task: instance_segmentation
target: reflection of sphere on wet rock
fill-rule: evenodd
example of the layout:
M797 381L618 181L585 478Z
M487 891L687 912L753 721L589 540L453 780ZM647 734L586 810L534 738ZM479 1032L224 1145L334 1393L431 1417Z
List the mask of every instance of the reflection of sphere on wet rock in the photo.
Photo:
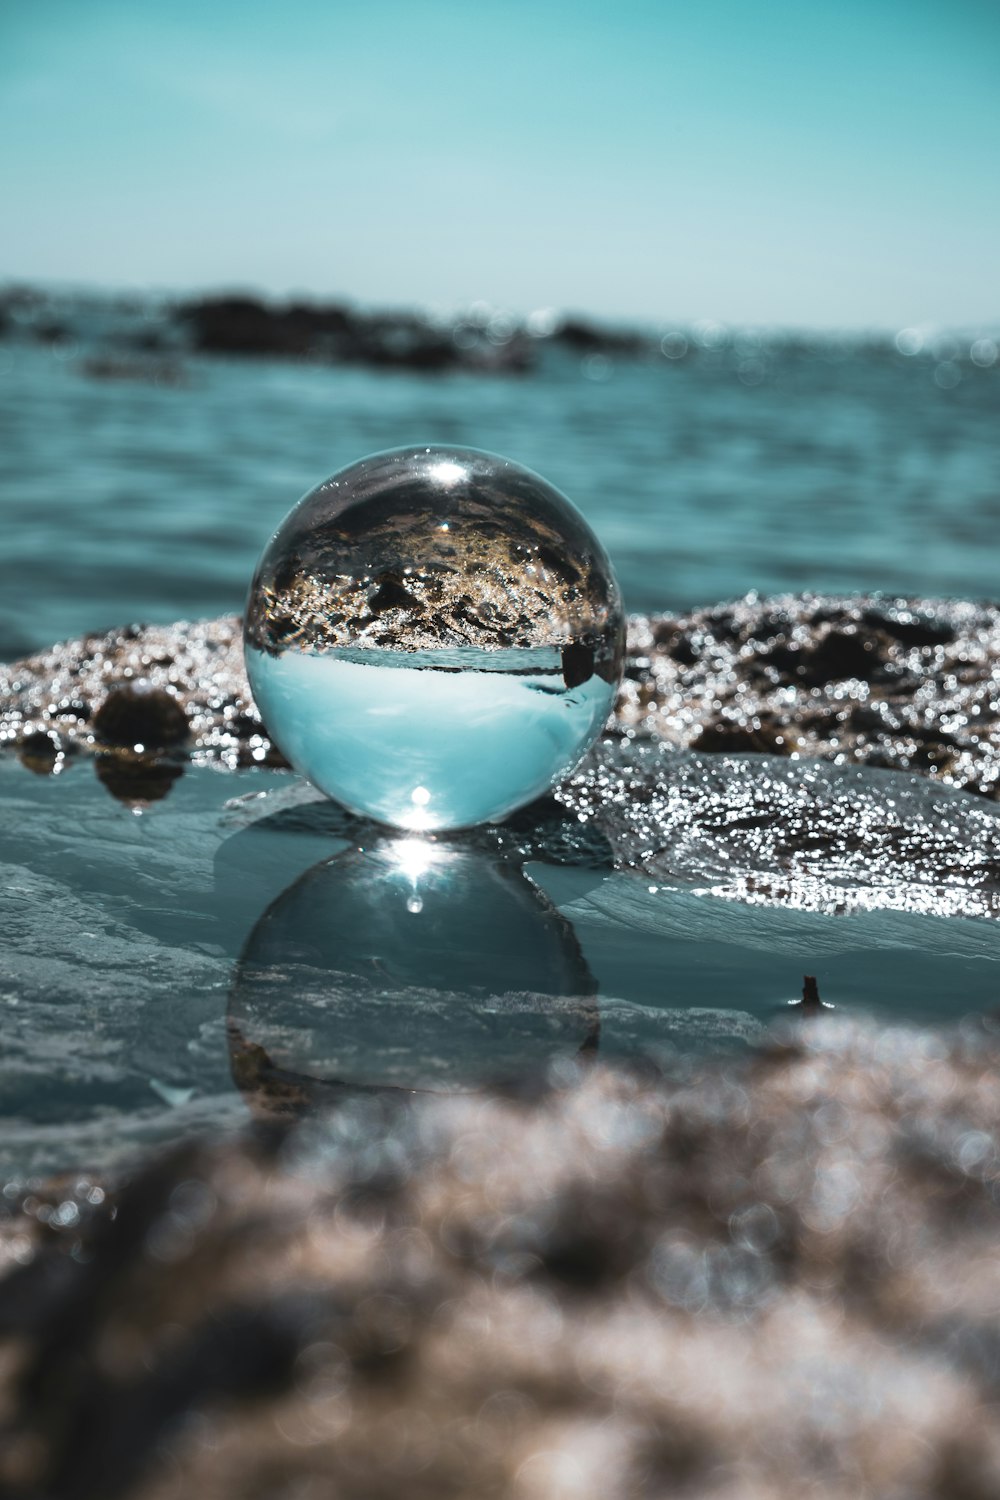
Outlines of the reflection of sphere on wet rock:
M287 517L262 555L248 600L245 643L249 680L269 732L291 763L321 789L356 811L411 830L460 827L503 817L547 790L593 743L611 710L621 672L625 617L608 557L584 520L563 496L538 476L504 459L465 448L399 449L363 460L315 488Z
M244 948L230 993L229 1028L233 1070L240 1087L268 1095L299 1086L306 1100L317 1086L321 1097L341 1086L460 1089L541 1072L554 1057L573 1057L593 1049L597 1040L596 986L568 921L519 870L473 850L444 848L411 837L348 851L308 872L265 911Z

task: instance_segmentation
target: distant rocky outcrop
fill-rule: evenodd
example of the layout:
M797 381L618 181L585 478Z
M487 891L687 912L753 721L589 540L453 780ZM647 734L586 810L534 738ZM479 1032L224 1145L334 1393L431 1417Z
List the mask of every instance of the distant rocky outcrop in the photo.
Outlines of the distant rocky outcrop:
M651 348L650 340L641 334L634 331L609 328L578 317L569 317L557 324L551 336L554 342L580 354L601 353L611 355L637 356Z
M25 285L0 287L0 335L50 347L58 354L79 349L84 356L77 368L85 377L176 383L181 360L186 354L304 361L435 375L455 371L519 376L535 369L546 350L587 363L595 358L630 360L659 353L659 345L650 333L603 324L574 314L560 319L544 310L522 318L479 303L449 316L432 317L412 309L363 308L343 300L270 299L245 291L222 291L178 299L165 296L118 296L94 292L58 293Z
M483 335L456 339L450 326L433 324L411 313L366 313L339 303L326 304L297 302L277 306L249 296L209 296L179 304L175 317L188 331L196 351L205 353L317 360L430 373L460 370L523 374L534 364L534 349L526 337L518 333L498 344Z

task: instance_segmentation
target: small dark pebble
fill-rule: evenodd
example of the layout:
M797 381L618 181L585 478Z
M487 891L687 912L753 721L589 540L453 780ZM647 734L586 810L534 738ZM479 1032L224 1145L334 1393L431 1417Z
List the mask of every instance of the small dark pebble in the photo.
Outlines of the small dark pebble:
M103 745L129 748L141 744L147 751L181 746L188 738L188 722L186 713L177 699L163 689L140 683L112 688L94 717L93 726L99 740Z
M40 731L29 734L22 742L19 757L22 764L33 773L39 775L48 775L52 773L60 757L64 752L64 746L58 734Z

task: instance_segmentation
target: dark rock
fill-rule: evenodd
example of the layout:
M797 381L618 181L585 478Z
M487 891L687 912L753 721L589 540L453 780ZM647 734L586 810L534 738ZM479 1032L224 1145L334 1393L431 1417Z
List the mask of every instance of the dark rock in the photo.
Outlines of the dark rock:
M32 332L36 341L44 345L57 346L68 343L72 336L72 331L68 325L57 320L46 320L37 321L32 328Z
M851 679L870 681L884 661L880 639L875 635L859 630L846 630L830 629L806 654L797 671L804 682L811 686Z
M834 626L810 642L783 641L758 656L759 663L773 668L782 679L800 681L809 686L819 686L829 682L849 680L869 681L886 664L882 639L875 634L855 628L839 629Z
M181 746L186 742L189 732L188 718L182 705L173 695L148 683L137 682L116 686L110 691L94 717L93 727L99 741L102 745L131 748L140 745L149 751Z
M351 341L338 347L338 357L347 362L361 363L376 368L401 368L426 373L435 373L458 368L467 362L448 336L426 328L404 325L396 329L373 327L355 329Z
M624 354L639 354L648 348L648 341L641 335L626 331L605 329L575 316L563 320L556 328L551 336L552 341L575 352L584 353L598 352Z
M687 667L693 666L697 659L697 653L690 635L683 633L676 633L667 648L670 655L678 664Z
M562 648L561 658L563 682L568 690L589 681L594 674L595 660L593 648L584 642L573 642Z
M319 359L339 363L435 373L458 369L517 374L529 369L534 355L523 337L498 347L483 339L468 347L457 345L449 329L438 328L410 313L388 314L365 314L339 304L323 305L300 302L277 308L250 296L205 297L180 305L176 316L189 333L196 351L241 356Z
M399 576L388 574L377 579L375 592L370 596L368 607L373 616L390 609L400 608L405 609L422 608L420 602L405 586Z
M275 311L257 299L249 296L221 296L201 299L182 305L178 310L178 317L191 327L194 346L198 351L233 355L294 356L308 352L311 341L311 326L299 311L293 316Z
M916 612L909 613L869 609L862 611L861 618L863 623L875 631L884 633L905 646L922 648L948 645L955 640L955 628L947 622Z
M314 339L318 336L328 338L349 335L358 324L358 316L342 304L315 304L303 302L296 302L289 305L283 316L286 327L294 331L302 338Z
M700 752L725 754L762 753L788 755L795 746L791 735L779 733L775 725L758 721L744 722L720 721L706 726L692 743L692 748Z

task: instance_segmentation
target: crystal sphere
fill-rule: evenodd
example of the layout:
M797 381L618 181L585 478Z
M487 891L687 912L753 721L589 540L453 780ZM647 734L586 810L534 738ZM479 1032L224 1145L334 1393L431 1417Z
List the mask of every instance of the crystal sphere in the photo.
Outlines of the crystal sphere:
M317 787L355 812L406 829L458 828L502 818L544 792L573 767L600 733L613 704L623 665L624 619L619 591L608 557L586 522L564 496L533 472L501 457L466 448L420 447L393 450L361 460L317 486L291 511L265 548L252 583L246 612L245 651L250 684L268 732L291 764Z

